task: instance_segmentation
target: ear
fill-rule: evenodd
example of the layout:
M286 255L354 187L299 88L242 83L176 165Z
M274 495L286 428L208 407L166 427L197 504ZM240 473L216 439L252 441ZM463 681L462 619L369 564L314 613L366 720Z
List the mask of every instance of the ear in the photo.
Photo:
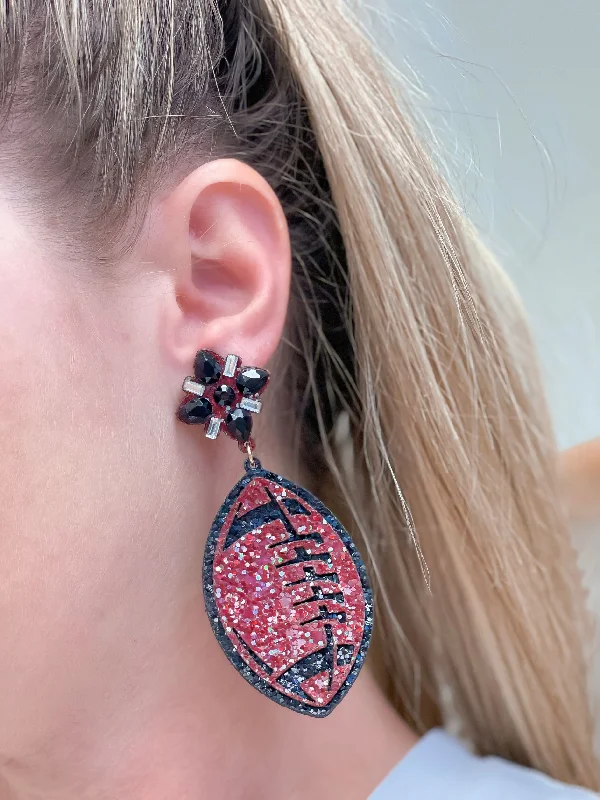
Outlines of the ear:
M272 355L281 338L288 306L291 268L291 257L288 227L280 202L267 182L251 167L233 159L222 159L207 163L191 173L161 201L147 240L152 248L151 261L163 261L170 276L163 337L168 354L182 371L188 370L198 349L211 349L221 354L236 353L247 364L264 365Z

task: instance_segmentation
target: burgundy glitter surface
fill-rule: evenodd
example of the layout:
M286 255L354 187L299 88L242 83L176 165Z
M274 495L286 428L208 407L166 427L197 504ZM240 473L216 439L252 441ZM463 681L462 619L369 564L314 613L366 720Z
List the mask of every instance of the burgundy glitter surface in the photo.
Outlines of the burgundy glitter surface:
M336 530L303 498L261 474L250 480L229 510L215 543L212 580L215 604L221 624L234 649L249 668L278 692L304 704L318 708L328 705L346 681L359 654L365 631L366 603L360 576L353 558Z

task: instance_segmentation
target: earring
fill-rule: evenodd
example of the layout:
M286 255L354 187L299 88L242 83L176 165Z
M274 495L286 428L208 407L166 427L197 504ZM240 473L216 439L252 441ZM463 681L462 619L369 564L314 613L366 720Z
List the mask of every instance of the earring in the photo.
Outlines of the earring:
M182 385L186 395L177 414L184 423L204 425L207 437L214 440L224 431L246 453L245 474L227 496L215 518L206 543L203 570L203 582L206 610L214 633L230 662L247 681L269 698L286 707L314 717L326 717L350 689L363 664L370 641L373 622L373 601L365 567L350 537L337 518L312 494L279 475L266 471L253 453L252 415L261 412L260 396L269 382L269 372L261 368L241 365L238 356L230 354L224 359L213 351L201 350L196 356L193 377L187 377Z

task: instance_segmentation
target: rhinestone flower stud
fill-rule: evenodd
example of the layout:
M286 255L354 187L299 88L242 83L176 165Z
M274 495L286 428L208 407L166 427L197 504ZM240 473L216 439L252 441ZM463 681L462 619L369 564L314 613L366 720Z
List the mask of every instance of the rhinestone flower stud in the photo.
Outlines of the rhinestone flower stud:
M183 390L186 394L178 410L179 419L188 424L201 424L205 426L206 436L215 440L221 431L237 441L241 449L246 449L248 445L253 446L251 435L253 423L253 414L260 413L262 403L259 397L266 387L270 378L269 372L262 368L242 365L238 355L230 354L224 359L213 351L201 350L196 355L194 366L194 376L187 377L183 383Z

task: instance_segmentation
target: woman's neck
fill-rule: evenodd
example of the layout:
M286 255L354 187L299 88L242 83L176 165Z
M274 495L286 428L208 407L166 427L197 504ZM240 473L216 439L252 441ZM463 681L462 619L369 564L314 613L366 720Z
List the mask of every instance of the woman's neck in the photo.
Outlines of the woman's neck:
M200 595L191 595L175 626L170 642L163 640L149 661L132 661L113 679L89 694L88 703L74 702L72 708L57 709L57 723L49 738L38 738L30 751L0 767L8 785L0 800L175 800L207 798L276 800L324 796L363 800L413 744L415 737L385 701L372 676L365 669L349 694L331 716L323 720L310 719L280 707L259 694L232 670L208 629Z

